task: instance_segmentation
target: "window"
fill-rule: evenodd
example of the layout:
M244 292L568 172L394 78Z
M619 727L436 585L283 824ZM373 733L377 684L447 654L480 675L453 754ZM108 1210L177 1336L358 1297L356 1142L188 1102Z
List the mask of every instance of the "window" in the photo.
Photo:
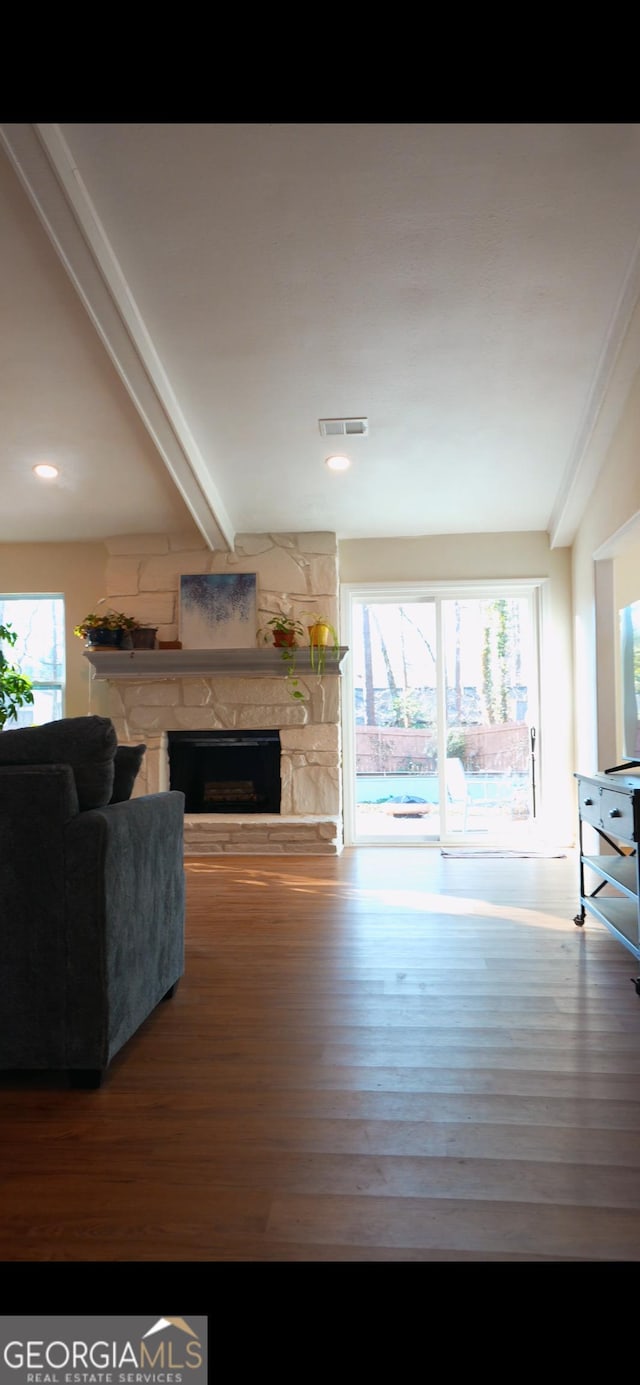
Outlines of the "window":
M64 600L61 595L45 594L0 595L0 624L9 626L18 634L15 646L5 646L4 653L33 682L34 704L18 710L17 720L7 724L7 729L43 723L62 718L64 714L65 651Z
M517 847L526 841L539 814L535 779L534 746L538 731L537 581L516 581L460 585L453 583L343 584L342 633L352 652L344 677L344 759L345 839L348 844L417 844L429 842L489 841Z

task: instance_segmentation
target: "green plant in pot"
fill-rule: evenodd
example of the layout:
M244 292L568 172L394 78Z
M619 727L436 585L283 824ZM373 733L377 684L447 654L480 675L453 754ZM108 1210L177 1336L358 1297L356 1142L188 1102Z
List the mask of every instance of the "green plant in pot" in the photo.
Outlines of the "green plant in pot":
M314 673L320 675L325 671L327 649L331 649L337 656L340 648L337 631L331 622L324 616L312 611L302 613L302 618L311 621L307 628L310 642L310 657L311 667Z
M31 680L20 672L19 668L7 659L1 647L3 642L13 648L17 639L17 633L10 624L5 625L0 623L0 732L8 721L17 720L18 708L35 703Z
M125 641L132 631L138 628L138 623L135 619L120 612L110 609L100 613L90 612L74 629L74 634L85 641L86 646L90 648L125 648Z
M304 694L300 689L296 669L296 654L300 641L305 639L305 630L300 621L281 615L275 615L268 620L257 630L257 638L261 643L270 644L280 649L281 657L286 666L288 684L290 693L294 700L304 700Z

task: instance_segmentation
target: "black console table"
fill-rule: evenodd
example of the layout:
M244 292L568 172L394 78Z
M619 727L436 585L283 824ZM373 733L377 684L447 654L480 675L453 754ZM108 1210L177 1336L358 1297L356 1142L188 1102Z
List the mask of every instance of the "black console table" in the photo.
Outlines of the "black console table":
M598 920L640 961L640 881L638 847L640 840L640 779L603 773L590 776L576 774L579 796L580 910L573 921L580 927L584 924L586 910ZM584 823L590 825L611 849L610 854L584 855L583 834ZM589 894L586 890L585 875L587 871L593 872L599 882ZM640 995L640 977L633 979L637 994ZM606 885L613 887L615 893L601 894Z

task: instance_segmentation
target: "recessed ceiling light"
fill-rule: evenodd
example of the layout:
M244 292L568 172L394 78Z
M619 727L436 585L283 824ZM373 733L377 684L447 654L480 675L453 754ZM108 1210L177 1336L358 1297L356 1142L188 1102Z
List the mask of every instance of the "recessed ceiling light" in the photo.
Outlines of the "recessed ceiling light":
M58 468L50 464L39 464L33 467L35 474L44 479L54 479L59 475Z
M326 458L326 464L331 470L338 471L342 471L348 469L351 464L351 462L349 458L343 455L333 455Z

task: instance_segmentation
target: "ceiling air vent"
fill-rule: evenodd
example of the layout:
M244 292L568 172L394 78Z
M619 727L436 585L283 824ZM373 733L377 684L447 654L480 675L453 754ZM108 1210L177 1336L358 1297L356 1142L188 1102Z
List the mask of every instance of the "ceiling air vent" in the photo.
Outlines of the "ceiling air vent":
M347 436L363 436L368 434L368 418L344 418L342 419L319 419L319 427L321 435L326 437Z

